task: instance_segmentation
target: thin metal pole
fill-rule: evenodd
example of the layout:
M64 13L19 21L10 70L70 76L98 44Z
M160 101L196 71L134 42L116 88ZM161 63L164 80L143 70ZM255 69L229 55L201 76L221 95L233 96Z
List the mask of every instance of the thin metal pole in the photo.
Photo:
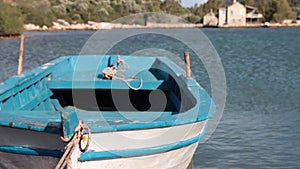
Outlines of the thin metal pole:
M189 78L191 77L190 60L190 56L189 52L184 52L185 61L186 67L186 77Z
M22 72L23 62L24 46L24 40L25 38L23 33L20 38L20 44L19 53L18 68L17 75L20 76L21 76Z

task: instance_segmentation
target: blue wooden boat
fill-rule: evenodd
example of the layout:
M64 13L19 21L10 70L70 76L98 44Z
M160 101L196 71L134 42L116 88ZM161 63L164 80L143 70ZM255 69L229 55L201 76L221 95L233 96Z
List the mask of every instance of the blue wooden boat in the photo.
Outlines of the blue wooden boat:
M160 169L166 168L179 169L187 168L198 145L205 132L207 119L215 113L215 106L210 96L193 78L187 77L185 71L165 57L154 57L93 55L91 56L67 56L56 59L20 76L15 76L8 79L0 85L0 168L68 168L84 168L139 169L143 168Z

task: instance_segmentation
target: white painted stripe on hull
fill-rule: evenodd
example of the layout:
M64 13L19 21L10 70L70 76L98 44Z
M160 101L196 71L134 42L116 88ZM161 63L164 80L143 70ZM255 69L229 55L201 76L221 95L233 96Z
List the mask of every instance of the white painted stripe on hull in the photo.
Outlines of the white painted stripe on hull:
M175 143L181 141L190 139L195 137L199 135L203 131L206 121L197 122L197 123L174 126L170 127L141 130L121 131L105 133L96 133L91 135L91 144L88 150L97 151L121 150L128 149L134 149L151 147Z
M123 158L104 160L94 161L80 162L76 165L67 167L70 169L126 169L186 169L191 161L198 144L198 142L195 143L190 145L182 148L162 153L137 157Z

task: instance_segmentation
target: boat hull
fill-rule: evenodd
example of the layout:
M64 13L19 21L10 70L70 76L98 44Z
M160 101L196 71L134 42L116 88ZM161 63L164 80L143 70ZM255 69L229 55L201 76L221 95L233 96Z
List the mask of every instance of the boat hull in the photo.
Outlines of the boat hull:
M79 166L72 166L68 168L76 169L74 168L81 169L93 169L100 168L121 169L119 168L126 169L184 169L188 168L198 144L198 142L185 147L182 147L182 148L162 153L143 156L136 157L122 158L104 160L94 161L82 162L77 165Z
M16 147L33 148L39 150L44 150L45 154L49 150L49 154L53 149L53 153L55 151L59 152L64 150L65 144L60 138L60 134L55 134L51 133L34 131L30 130L14 128L0 126L0 137L1 135L0 149L5 146L8 147Z
M183 169L188 167L199 141L205 132L207 119L215 113L215 106L208 94L194 79L185 77L182 69L166 58L160 57L100 56L91 55L86 57L72 56L57 59L20 76L11 78L0 85L0 168L53 168L64 153L71 155L71 159L67 156L68 168L109 168L114 169L125 168L167 168ZM119 62L120 57L129 65L139 65L138 67L132 66L125 71L130 79L115 79L111 80L102 78L103 70L112 67ZM64 136L65 140L72 138L68 146L61 140L60 136ZM81 134L90 135L87 137Z
M114 169L122 168L123 169L140 169L144 168L159 169L183 169L188 168L198 144L200 138L204 135L205 131L206 121L200 121L200 122L163 128L159 128L143 130L124 131L105 133L95 133L91 135L91 144L89 150L81 154L78 149L75 151L69 164L68 168L73 169L109 168Z
M44 169L55 168L56 164L58 163L59 159L62 154L65 144L61 141L58 134L53 134L44 132L40 132L23 129L4 127L0 127L1 142L0 145L0 169L4 169L9 168L9 169L26 168L35 168Z
M18 169L22 168L39 169L54 169L57 164L60 158L45 156L27 155L10 153L2 152L0 152L0 169Z
M91 138L91 143L88 151L101 151L120 150L118 151L127 150L140 149L170 144L179 142L185 140L191 139L196 137L200 134L204 132L205 124L206 126L206 121L200 121L200 122L188 124L169 127L148 129L123 131L102 133L92 133Z
M175 144L181 141L192 139L204 132L206 121L202 121L200 122L163 128L159 128L140 130L122 131L102 133L92 133L91 137L92 141L89 150L95 152L115 150L121 152L130 149L134 150L139 149L145 149L153 147L157 149L161 146L168 145L175 143L171 147L164 150L152 153L147 153L139 155L134 155L130 157L123 157L122 154L115 154L120 157L118 158L92 159L83 161L77 161L81 153L78 148L72 156L72 163L69 163L68 168L76 169L95 168L108 168L115 169L119 168L126 169L140 168L165 169L171 168L174 169L178 168L179 169L187 168L190 163L198 144L198 139L193 143L178 148ZM60 155L54 153L58 153L58 149L63 149L64 145L59 139L58 135L48 133L4 127L0 127L0 134L5 136L1 144L0 149L3 149L0 153L0 169L11 168L43 168L47 169L54 168L58 162ZM40 152L31 152L35 150L22 150L22 147L18 147L17 145L22 145L28 147L35 147L36 150L40 150Z

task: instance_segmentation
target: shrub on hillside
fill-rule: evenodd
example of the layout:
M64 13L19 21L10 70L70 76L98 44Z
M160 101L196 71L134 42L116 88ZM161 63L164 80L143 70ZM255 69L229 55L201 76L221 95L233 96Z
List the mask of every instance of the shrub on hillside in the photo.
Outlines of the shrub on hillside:
M47 0L15 0L23 15L25 20L23 21L27 24L29 24L29 23L41 26L45 25L48 26L52 26L52 22L56 19L55 18L51 9L51 5L49 1Z
M10 4L0 1L0 34L5 35L10 35L21 34L24 28L23 27L23 19L20 11L14 6Z

